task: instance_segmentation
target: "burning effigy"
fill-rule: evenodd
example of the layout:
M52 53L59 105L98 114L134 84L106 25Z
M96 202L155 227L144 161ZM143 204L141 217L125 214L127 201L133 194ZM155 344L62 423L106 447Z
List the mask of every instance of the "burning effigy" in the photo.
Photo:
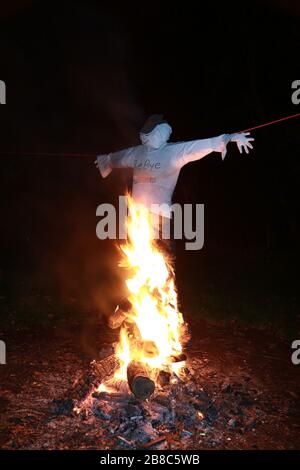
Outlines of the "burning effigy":
M157 228L153 222L154 214L165 221L171 218L171 204L172 196L181 168L189 162L200 159L214 151L221 152L224 159L229 141L236 142L241 153L243 149L248 153L254 139L249 137L249 133L225 134L214 138L175 143L167 143L173 130L162 115L153 115L146 122L140 132L141 145L109 154L98 156L95 163L103 177L107 177L114 168L133 168L133 181L132 194L129 198L129 216L127 220L127 241L121 246L122 256L121 266L129 271L126 283L128 293L127 298L119 304L114 313L109 319L110 328L120 328L119 338L109 359L104 363L97 364L99 382L98 391L126 390L126 386L139 400L145 400L151 396L157 386L183 379L186 359L183 349L189 338L188 329L178 308L174 268L167 250L160 247L156 240Z
M207 397L193 376L195 370L199 369L199 361L189 363L185 350L190 338L189 331L178 305L173 259L167 247L158 241L157 233L172 217L171 204L172 196L181 168L191 161L197 160L214 151L221 152L224 159L229 141L236 142L241 153L253 147L248 133L222 135L214 138L175 143L168 143L173 128L159 115L153 115L146 122L140 132L141 145L98 157L95 163L103 177L108 176L114 168L133 168L133 179L132 194L128 196L127 239L120 247L121 253L120 267L126 271L125 279L127 294L108 319L109 327L120 330L118 340L106 350L102 359L93 361L93 373L89 384L75 401L74 411L78 414L91 413L105 419L113 415L124 439L130 435L131 439L141 441L143 437L134 434L143 432L146 442L158 436L157 426L179 426L183 418L187 426L198 426L205 417L209 420L214 419L214 408L210 403L203 414L203 407L197 405L199 396L207 404ZM116 401L124 406L114 407ZM143 425L132 424L136 420Z
M223 159L226 154L226 147L229 141L236 142L240 151L245 150L248 154L252 139L245 133L230 135L226 134L213 138L188 142L168 143L172 130L171 126L164 120L162 115L153 115L146 122L140 132L141 145L110 154L98 156L95 162L103 177L108 176L113 168L134 168L132 195L129 199L129 216L127 224L128 242L121 246L122 254L122 266L130 271L126 284L129 292L127 299L119 306L109 320L111 328L121 327L119 341L116 347L115 356L120 365L113 378L123 381L127 380L130 389L138 398L145 399L153 393L156 383L171 380L174 374L181 376L185 363L185 356L183 352L183 344L187 339L187 328L178 307L174 270L171 261L166 251L159 248L155 240L155 227L151 215L156 214L166 220L171 218L171 199L181 168L190 161L197 160L214 151L221 152Z

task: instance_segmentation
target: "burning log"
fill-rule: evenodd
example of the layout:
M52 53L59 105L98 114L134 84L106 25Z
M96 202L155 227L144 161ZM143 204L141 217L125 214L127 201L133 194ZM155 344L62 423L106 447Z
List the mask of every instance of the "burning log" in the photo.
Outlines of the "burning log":
M179 353L181 354L171 356L171 358L170 358L173 363L176 363L186 361L187 357L184 353Z
M139 362L131 361L127 368L127 378L129 387L133 394L138 398L142 400L147 400L154 391L155 387L154 383L149 376L149 374L145 365Z
M126 318L127 314L130 310L132 306L129 300L124 298L116 308L114 313L108 318L108 324L110 328L115 329L119 328L122 324Z
M120 365L120 363L118 359L115 355L111 355L100 361L94 363L94 366L97 377L97 378L101 383L103 380L107 380L112 377L114 373L118 368Z
M129 393L128 384L126 381L120 380L114 380L112 384L113 388L118 392L125 395Z

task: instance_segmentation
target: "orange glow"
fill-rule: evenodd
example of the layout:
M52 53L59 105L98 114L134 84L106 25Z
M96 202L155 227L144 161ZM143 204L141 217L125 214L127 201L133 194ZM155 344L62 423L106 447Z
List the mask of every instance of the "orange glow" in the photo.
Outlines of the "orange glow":
M113 378L120 380L127 380L127 366L132 360L144 363L149 370L152 380L156 381L158 371L163 370L180 374L185 362L175 363L171 359L182 352L181 340L181 333L183 329L183 316L178 310L173 268L165 256L158 248L154 236L151 215L144 206L135 204L129 196L128 200L129 214L127 221L127 227L128 239L121 247L123 258L121 265L126 268L130 274L126 281L129 293L128 298L132 306L131 310L126 315L127 317L121 328L119 341L116 351L121 366Z

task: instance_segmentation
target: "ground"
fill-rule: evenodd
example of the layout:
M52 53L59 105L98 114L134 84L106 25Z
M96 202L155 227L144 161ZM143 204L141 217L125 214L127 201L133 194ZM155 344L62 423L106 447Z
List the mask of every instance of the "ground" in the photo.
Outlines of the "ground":
M203 412L204 419L196 425L184 422L177 404L177 411L181 425L165 428L162 422L158 427L158 438L153 439L152 448L181 449L294 449L300 447L300 401L299 370L291 362L291 348L288 342L271 334L267 330L240 326L235 323L225 325L208 323L196 318L189 320L192 328L193 342L188 354L191 369L196 368L194 372L193 393L190 384L186 389L187 394L192 393L192 400L198 399L195 407ZM95 358L103 343L113 341L113 336L103 321L92 322L83 332L82 325L69 318L56 326L44 325L7 331L5 337L7 347L7 364L0 367L1 386L0 399L1 412L0 443L2 449L103 449L151 447L151 442L125 439L116 424L116 417L109 418L97 415L86 417L72 413L72 389L75 383L89 376L91 370L90 361ZM64 400L64 407L59 411L60 399Z

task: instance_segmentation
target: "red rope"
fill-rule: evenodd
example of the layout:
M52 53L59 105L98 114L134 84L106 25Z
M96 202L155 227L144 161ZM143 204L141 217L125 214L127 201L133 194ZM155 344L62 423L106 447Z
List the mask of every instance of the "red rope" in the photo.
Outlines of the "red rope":
M27 152L1 152L0 155L5 156L35 156L42 157L40 156L49 157L86 157L95 158L96 154L91 154L69 153L49 153ZM245 132L249 132L261 128L275 124L283 121L295 118L300 116L300 113L296 113L298 114L291 115L278 119L262 124L246 129L236 132L238 133Z
M294 118L299 117L300 115L300 113L299 113L292 115L288 116L275 120L262 124L258 125L254 127L243 130L238 132L238 133L243 132L249 132L256 129L264 127L280 122Z
M86 157L95 158L96 154L91 154L71 153L49 153L29 152L1 152L0 155L5 156L20 156L47 157Z

